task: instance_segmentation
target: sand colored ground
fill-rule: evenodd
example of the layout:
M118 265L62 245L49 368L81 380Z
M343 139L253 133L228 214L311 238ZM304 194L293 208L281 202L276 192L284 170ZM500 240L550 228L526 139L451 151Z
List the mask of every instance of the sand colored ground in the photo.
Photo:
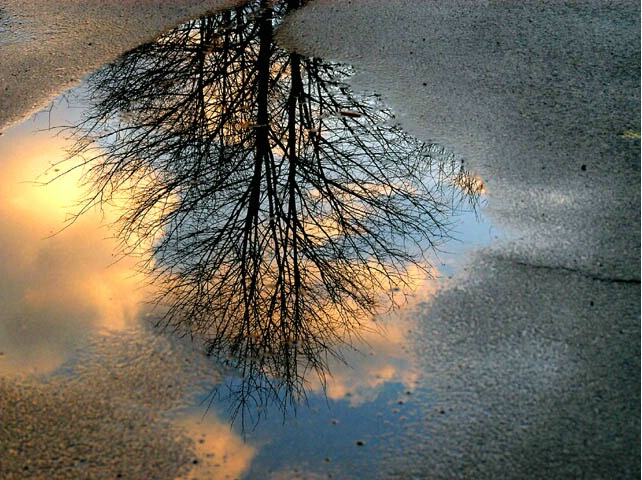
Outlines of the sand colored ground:
M36 1L6 0L0 7L0 131L43 107L57 94L80 83L84 75L116 58L124 52L154 38L182 21L238 3L232 0L140 1L99 0L81 1L68 0L54 1L40 0Z
M417 351L423 355L426 376L432 388L424 414L414 425L414 437L385 453L382 478L637 478L640 474L640 2L496 2L342 1L318 0L295 14L280 33L280 41L291 49L356 65L355 89L377 90L399 115L400 123L425 141L436 141L466 160L471 170L481 175L489 191L489 216L511 236L477 254L465 276L437 296L431 308L417 310L426 331L416 333ZM224 2L8 1L0 9L0 130L26 116L87 73L186 18L222 6Z

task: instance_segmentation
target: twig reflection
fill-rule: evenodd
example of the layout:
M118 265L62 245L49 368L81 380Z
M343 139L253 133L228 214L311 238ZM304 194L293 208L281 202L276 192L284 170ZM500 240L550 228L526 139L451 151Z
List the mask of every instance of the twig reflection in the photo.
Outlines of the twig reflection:
M78 128L79 138L74 155L82 155L92 191L83 209L127 197L119 224L124 246L148 251L146 267L152 273L161 293L157 301L165 307L162 324L205 341L207 350L238 370L242 380L233 384L233 421L240 413L244 425L255 407L277 400L285 411L305 398L305 377L310 371L325 379L328 356L339 355L336 347L350 343L381 305L381 297L406 285L409 266L425 266L425 254L446 239L448 218L456 203L466 198L474 204L479 193L451 188L461 173L455 161L402 132L375 95L355 95L345 83L351 68L284 51L271 41L277 19L300 2L254 1L234 10L188 22L154 42L137 48L92 76L89 81L93 105Z

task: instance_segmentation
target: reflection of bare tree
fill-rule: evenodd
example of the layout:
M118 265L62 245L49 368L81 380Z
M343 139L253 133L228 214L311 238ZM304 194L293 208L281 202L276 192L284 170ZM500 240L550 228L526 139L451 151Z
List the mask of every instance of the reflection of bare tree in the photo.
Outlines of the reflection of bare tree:
M242 372L237 413L248 410L246 400L261 404L269 397L295 404L304 394L304 374L311 370L324 377L327 358L338 344L348 343L362 320L375 312L382 292L391 292L405 283L408 266L422 264L425 251L436 246L446 235L445 223L457 190L439 185L437 176L454 183L459 172L453 163L436 161L430 147L411 138L393 125L393 115L380 107L376 96L355 96L344 83L351 69L283 51L271 41L276 17L298 1L285 5L257 0L235 10L190 22L137 49L95 74L89 81L94 104L78 129L82 136L74 153L83 155L93 191L85 207L119 199L124 192L127 202L119 222L124 245L149 249L149 267L162 293L158 301L166 306L164 322L181 333L205 338L209 354L219 354Z

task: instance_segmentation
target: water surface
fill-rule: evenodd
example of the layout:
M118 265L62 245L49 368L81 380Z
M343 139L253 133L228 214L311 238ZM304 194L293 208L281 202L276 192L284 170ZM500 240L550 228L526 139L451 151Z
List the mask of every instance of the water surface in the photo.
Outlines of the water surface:
M381 471L380 460L417 435L418 421L430 406L416 402L430 397L430 379L420 370L413 340L417 327L416 307L424 308L465 262L466 251L491 241L491 229L482 215L483 185L456 156L404 134L376 94L353 92L348 85L351 67L290 54L272 43L271 34L284 8L262 9L256 5L187 23L152 44L144 45L87 78L81 87L58 98L51 108L0 136L0 195L4 226L0 235L2 315L0 319L0 367L6 410L8 464L11 472L86 474L101 477L149 475L161 478L255 478L271 471L272 478L376 477ZM319 281L324 267L339 283ZM346 297L331 290L347 282ZM159 460L155 471L144 471L151 459ZM161 309L144 303L161 299ZM221 235L229 249L219 249Z

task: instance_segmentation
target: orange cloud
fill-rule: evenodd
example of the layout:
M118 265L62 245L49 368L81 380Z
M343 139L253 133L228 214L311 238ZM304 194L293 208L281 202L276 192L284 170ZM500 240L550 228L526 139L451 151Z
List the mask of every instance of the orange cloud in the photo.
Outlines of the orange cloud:
M398 383L411 390L419 379L419 370L407 346L410 344L409 338L414 328L414 318L406 314L415 303L428 301L434 296L438 283L425 275L421 276L418 271L412 271L413 281L405 291L394 292L400 297L395 299L405 308L380 316L375 323L374 328L360 332L361 339L353 345L357 351L347 351L344 356L346 364L336 362L328 367L332 375L327 378L326 395L333 400L347 399L352 407L375 400L386 383ZM321 382L314 378L310 388L319 392L322 388ZM438 272L433 268L430 272L430 276L437 276ZM403 305L404 299L408 302Z
M20 371L44 373L54 370L78 344L79 340L90 331L125 328L139 313L144 294L140 287L143 278L135 273L135 260L128 258L115 262L116 240L110 238L104 224L112 212L90 212L64 231L66 217L74 211L82 191L78 185L78 175L72 174L47 185L34 184L51 165L65 158L67 142L49 132L31 133L29 123L9 130L0 139L0 216L3 220L0 238L0 350L0 374Z
M202 412L177 420L173 424L179 427L190 438L194 441L194 452L197 457L190 472L181 478L187 479L196 478L205 478L213 480L236 478L240 478L249 467L256 453L256 448L244 442L242 438L231 430L229 423L217 419L212 411L203 416Z

